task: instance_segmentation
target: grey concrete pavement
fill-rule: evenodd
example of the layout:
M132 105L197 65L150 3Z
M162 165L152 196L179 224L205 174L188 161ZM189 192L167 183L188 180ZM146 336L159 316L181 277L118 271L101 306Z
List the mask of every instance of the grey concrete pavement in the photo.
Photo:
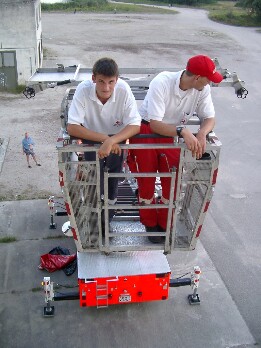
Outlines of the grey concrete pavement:
M50 217L46 200L28 201L4 202L0 203L0 217L1 223L0 236L7 235L16 237L18 241L7 244L0 244L0 262L1 266L0 281L0 346L9 348L38 347L93 347L101 348L118 347L173 348L209 347L213 348L228 347L252 347L255 341L229 293L205 250L200 243L194 252L175 252L168 256L168 261L172 271L172 277L176 277L192 270L194 265L199 265L203 271L199 290L201 306L192 306L188 304L187 297L191 292L191 287L171 288L169 299L164 301L112 306L105 309L90 308L81 308L78 300L70 301L54 302L55 314L54 318L43 318L44 292L38 289L44 276L50 276L55 284L70 285L77 285L77 272L68 277L61 270L51 274L38 269L40 256L58 245L66 247L75 253L75 246L72 238L62 238L61 226L67 217L56 217L57 230L49 230ZM67 291L60 287L59 292Z

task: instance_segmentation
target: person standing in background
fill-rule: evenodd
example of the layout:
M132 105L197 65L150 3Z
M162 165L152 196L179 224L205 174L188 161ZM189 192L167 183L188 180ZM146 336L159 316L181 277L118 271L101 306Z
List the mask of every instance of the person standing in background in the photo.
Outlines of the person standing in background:
M30 157L31 156L35 162L37 166L41 166L42 165L38 163L35 155L33 147L35 144L33 139L29 136L28 132L25 133L25 137L22 141L22 153L25 154L26 154L27 164L28 162L28 168L32 168L29 161Z

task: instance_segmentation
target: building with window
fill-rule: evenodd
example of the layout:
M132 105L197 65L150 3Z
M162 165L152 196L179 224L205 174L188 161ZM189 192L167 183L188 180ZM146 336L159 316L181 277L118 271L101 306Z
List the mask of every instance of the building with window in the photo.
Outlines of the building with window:
M0 0L0 89L9 89L14 88L19 84L25 84L30 77L42 64L43 55L42 40L41 13L41 4L40 0Z

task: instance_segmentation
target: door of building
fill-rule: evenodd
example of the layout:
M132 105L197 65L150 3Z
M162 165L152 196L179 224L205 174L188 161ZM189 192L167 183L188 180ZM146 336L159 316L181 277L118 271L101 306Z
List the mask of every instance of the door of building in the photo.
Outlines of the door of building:
M5 90L12 89L17 87L17 70L16 55L15 51L0 51L0 90Z

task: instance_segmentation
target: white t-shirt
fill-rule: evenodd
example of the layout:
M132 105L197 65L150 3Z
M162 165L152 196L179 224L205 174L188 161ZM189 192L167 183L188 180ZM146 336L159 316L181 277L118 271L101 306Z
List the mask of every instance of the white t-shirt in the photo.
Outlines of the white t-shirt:
M129 85L124 81L119 78L115 86L113 93L107 102L103 105L96 95L96 84L89 80L81 82L77 87L68 114L68 123L80 125L81 124L88 129L106 134L116 134L128 125L140 125L141 119L140 115L137 109L136 101Z
M195 112L202 121L207 118L211 118L215 116L215 113L210 91L210 86L208 85L204 87L201 91L194 89L190 89L181 93L179 88L180 80L183 71L175 72L165 72L160 73L151 81L148 92L139 110L141 117L148 121L151 119L174 125L186 124Z

